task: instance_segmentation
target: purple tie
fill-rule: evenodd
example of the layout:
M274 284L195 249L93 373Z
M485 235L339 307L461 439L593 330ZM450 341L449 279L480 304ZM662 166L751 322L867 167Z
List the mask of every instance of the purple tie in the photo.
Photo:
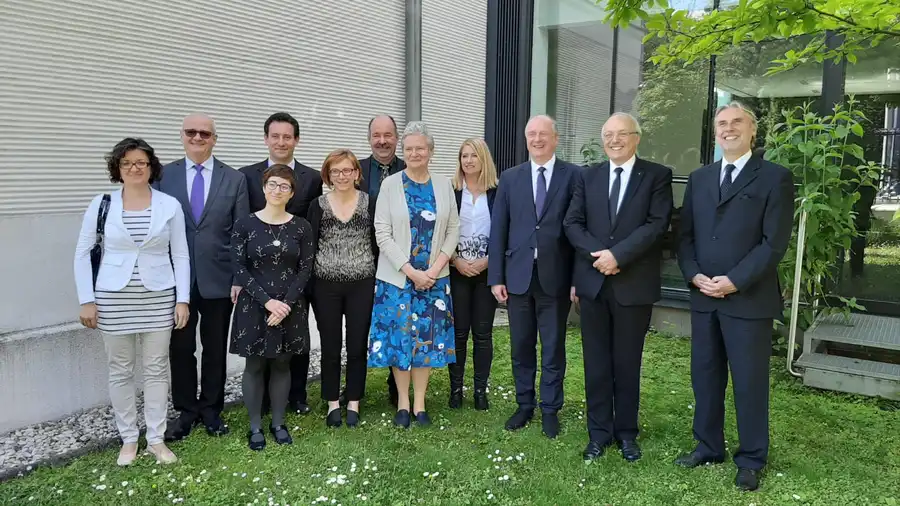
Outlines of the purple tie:
M203 166L201 165L194 165L193 168L196 172L193 182L191 191L190 200L192 212L195 222L199 222L201 216L204 208L205 190L205 183L203 173L202 174Z

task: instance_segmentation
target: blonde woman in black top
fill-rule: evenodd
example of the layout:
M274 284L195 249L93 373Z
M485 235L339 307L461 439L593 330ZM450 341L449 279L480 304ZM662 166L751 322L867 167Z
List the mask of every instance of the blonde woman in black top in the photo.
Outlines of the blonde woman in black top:
M374 255L374 232L368 194L355 189L361 178L360 164L352 151L341 149L329 154L321 169L322 180L332 191L319 197L311 203L308 215L312 227L316 249L314 264L313 303L321 339L321 381L323 398L329 403L326 424L330 427L339 427L342 423L339 400L340 394L341 354L343 339L343 318L347 321L346 339L347 357L346 375L347 427L356 427L359 422L359 403L365 388L368 336L374 293L375 260Z

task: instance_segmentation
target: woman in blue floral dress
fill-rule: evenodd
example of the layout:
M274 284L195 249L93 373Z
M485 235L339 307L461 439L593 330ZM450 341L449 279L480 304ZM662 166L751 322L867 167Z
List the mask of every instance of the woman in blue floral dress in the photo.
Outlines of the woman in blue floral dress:
M408 125L402 138L406 169L385 179L382 183L374 220L379 252L368 361L370 367L392 367L398 390L398 410L393 423L406 428L411 423L409 389L410 379L414 387L413 413L417 422L423 426L431 423L425 408L425 395L431 369L455 362L455 340L448 263L458 243L459 221L451 182L442 176L430 174L428 164L433 153L433 139L424 124L414 121Z

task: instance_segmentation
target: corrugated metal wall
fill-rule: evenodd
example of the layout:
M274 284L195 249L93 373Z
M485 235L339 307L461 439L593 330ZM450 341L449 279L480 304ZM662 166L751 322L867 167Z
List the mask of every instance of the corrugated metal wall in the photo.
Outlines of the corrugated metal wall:
M487 0L455 0L451 2L438 0L423 0L422 30L422 116L436 140L435 153L430 166L433 171L452 176L456 168L458 150L463 140L469 137L484 137L486 28L487 20Z
M367 120L373 114L385 111L404 124L404 1L371 2L336 0L325 2L303 1L289 3L225 1L221 2L2 0L0 8L0 215L82 212L91 197L107 187L103 154L124 136L142 136L157 149L163 162L183 156L179 134L182 116L194 111L208 112L216 118L219 135L216 155L235 168L267 157L261 125L271 112L285 110L301 122L301 139L296 158L316 169L331 148L349 147L364 157L369 151L366 139ZM446 53L428 58L428 93L443 93L443 78L434 74L447 70ZM481 116L471 118L477 132L465 121L443 119L446 106L431 114L437 131L455 123L468 133L480 133ZM454 95L469 94L478 111L483 104L483 68ZM474 27L483 63L484 14L450 8ZM435 19L426 22L429 40L442 45L447 39L434 32L441 27L449 33L451 25ZM428 12L438 14L436 0Z

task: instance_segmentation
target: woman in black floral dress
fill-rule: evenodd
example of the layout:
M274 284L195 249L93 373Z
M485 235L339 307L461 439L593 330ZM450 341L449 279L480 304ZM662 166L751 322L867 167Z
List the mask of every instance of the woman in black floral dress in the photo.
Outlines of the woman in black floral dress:
M267 203L265 208L236 222L233 230L232 253L235 270L235 283L242 287L235 307L231 335L230 352L247 358L242 383L244 402L250 417L249 448L261 451L267 443L262 428L262 402L264 391L264 373L268 363L272 372L269 382L272 417L270 431L278 444L292 444L292 437L283 422L291 383L290 360L293 354L309 353L308 305L303 294L311 273L314 250L312 229L305 219L286 213L285 206L292 196L295 183L292 168L279 164L269 167L263 174L263 188Z

